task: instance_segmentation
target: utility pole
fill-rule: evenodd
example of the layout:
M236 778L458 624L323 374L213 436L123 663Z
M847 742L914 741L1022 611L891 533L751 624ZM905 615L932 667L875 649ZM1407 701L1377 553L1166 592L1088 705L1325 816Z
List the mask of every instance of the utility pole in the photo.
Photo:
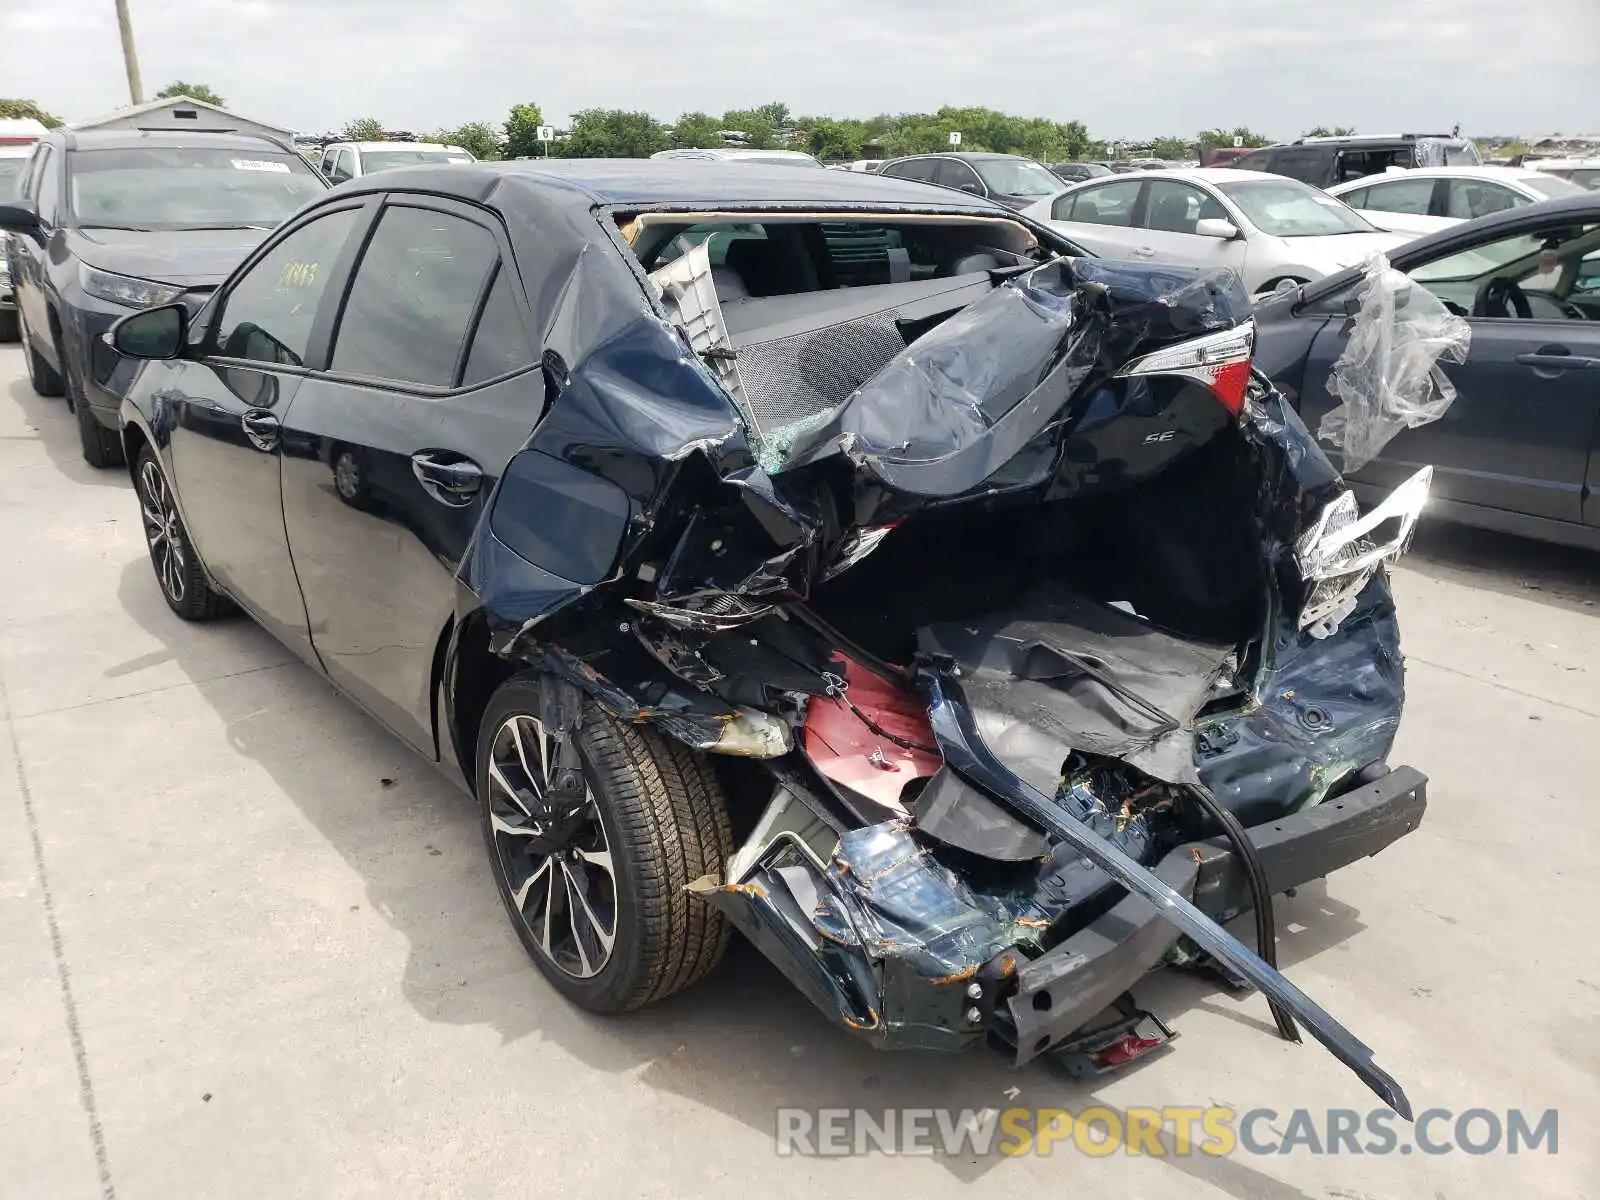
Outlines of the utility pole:
M128 4L128 0L115 0L116 11L129 90L132 104L137 105L143 103L142 88Z

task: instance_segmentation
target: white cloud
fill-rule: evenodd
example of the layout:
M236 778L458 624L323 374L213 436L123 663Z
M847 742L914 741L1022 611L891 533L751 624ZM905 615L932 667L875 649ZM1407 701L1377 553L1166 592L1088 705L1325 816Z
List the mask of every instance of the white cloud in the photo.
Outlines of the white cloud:
M660 0L647 5L611 0L460 0L130 0L147 93L177 78L208 82L235 108L273 122L319 132L368 114L393 127L423 130L472 119L501 120L512 102L535 100L555 119L588 106L644 108L666 119L691 108L718 111L780 99L800 113L867 114L979 103L1023 114L1082 120L1100 136L1136 136L1244 124L1281 137L1335 122L1375 131L1461 126L1479 133L1564 131L1600 124L1600 74L1592 64L1600 17L1596 1L1424 0L1239 0L1209 5L1183 0L1026 0L1005 7L955 0ZM70 119L89 116L127 102L116 28L108 0L0 0L0 38L7 60L4 87Z

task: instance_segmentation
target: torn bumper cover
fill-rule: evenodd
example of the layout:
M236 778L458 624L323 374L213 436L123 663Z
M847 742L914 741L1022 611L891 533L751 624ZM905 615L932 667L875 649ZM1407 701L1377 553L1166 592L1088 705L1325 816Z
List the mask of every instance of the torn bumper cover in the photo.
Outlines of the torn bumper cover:
M721 886L705 880L695 888L704 900L720 908L824 1011L838 1011L847 1025L884 1048L959 1049L989 1035L1004 1045L1018 1066L1051 1050L1084 1026L1173 950L1183 933L1147 897L1131 893L1040 957L1030 959L1013 948L1022 934L1048 926L1047 910L1014 882L987 890L950 868L912 834L908 821L894 821L846 833L827 862L817 857L804 838L791 833L771 838L739 877ZM1377 853L1419 826L1426 806L1426 780L1411 768L1400 768L1326 803L1251 831L1274 893L1282 892ZM1220 924L1250 907L1243 866L1221 838L1175 846L1155 866L1153 875ZM968 807L986 809L994 804L948 771L937 786L960 790ZM1035 881L1050 868L1043 861L1031 863Z

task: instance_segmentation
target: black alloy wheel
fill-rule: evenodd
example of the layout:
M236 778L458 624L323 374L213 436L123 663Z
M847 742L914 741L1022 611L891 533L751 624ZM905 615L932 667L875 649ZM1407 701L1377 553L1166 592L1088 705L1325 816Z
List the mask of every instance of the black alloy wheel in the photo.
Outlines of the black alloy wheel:
M491 701L480 731L477 774L483 832L498 890L522 944L546 978L571 1001L590 1011L608 1013L637 1008L685 988L711 970L727 945L728 927L723 914L684 892L687 884L707 873L720 877L732 843L725 803L709 768L692 752L649 730L615 721L589 702L574 738L580 771L564 794L557 796L559 744L541 723L538 677L526 673L503 684Z
M139 500L142 524L152 565L164 598L174 613L188 622L209 620L229 610L229 600L213 589L190 542L168 483L152 451L147 445L140 451L135 468L135 487Z

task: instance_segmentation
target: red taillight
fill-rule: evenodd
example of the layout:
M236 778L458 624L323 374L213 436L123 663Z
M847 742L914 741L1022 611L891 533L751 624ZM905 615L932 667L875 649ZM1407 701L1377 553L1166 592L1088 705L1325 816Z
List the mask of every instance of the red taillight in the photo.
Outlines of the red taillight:
M1230 413L1237 415L1241 412L1249 380L1254 333L1253 321L1247 321L1238 326L1167 347L1130 362L1116 372L1117 377L1177 376L1203 384Z
M1165 1045L1168 1039L1164 1037L1142 1037L1130 1034L1102 1049L1091 1052L1088 1056L1100 1071L1108 1071L1127 1064Z

